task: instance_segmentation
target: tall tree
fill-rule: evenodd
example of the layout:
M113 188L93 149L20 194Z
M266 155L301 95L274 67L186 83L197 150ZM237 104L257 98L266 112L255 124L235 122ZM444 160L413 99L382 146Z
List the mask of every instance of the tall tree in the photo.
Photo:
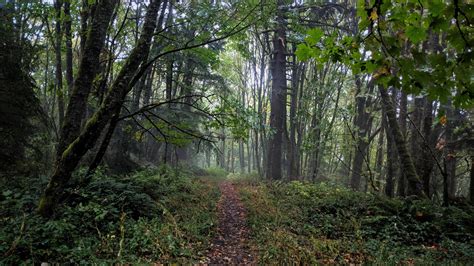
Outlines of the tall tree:
M282 151L283 136L286 120L286 91L287 87L286 68L286 37L285 12L285 1L281 0L277 0L277 13L276 18L277 24L272 43L273 43L273 52L271 64L272 87L271 94L271 102L270 125L272 131L269 138L266 177L269 179L282 179Z

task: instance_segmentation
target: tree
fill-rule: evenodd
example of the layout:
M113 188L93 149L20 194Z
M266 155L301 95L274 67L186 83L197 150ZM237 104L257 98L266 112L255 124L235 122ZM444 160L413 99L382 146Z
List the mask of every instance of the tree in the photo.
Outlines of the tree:
M85 127L76 138L65 143L77 133L72 131L73 128L79 129L78 121L82 120L77 110L72 110L69 106L77 104L78 109L84 108L90 88L84 87L92 82L91 69L85 69L94 66L90 63L98 62L98 55L105 36L105 30L110 20L111 12L108 8L113 8L118 2L101 1L96 8L85 46L84 53L68 108L70 115L66 115L62 133L59 151L65 150L59 154L54 171L46 188L41 197L38 209L39 213L45 216L51 215L59 197L63 191L71 176L72 172L86 152L94 145L100 134L113 117L121 108L123 99L131 88L135 72L147 57L156 24L158 10L160 5L160 1L152 0L147 10L141 36L107 93L101 106L86 123Z
M268 151L266 170L266 177L269 179L275 179L277 180L282 178L282 153L283 133L286 121L286 91L287 87L286 76L286 36L284 12L285 6L283 0L278 0L277 5L277 17L276 15L277 26L272 40L273 46L273 55L271 63L272 88L271 93L271 102L270 125L272 131L269 138Z

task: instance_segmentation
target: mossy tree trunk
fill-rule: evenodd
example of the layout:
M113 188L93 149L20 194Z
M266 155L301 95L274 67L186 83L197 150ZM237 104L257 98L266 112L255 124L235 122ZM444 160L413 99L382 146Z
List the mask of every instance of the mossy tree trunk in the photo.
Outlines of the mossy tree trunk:
M66 149L62 152L58 158L55 168L48 184L40 199L38 211L41 215L46 216L51 215L57 203L57 199L62 193L78 163L87 151L92 148L104 129L117 111L121 109L123 101L127 94L133 86L135 72L147 57L156 24L157 14L160 4L160 0L152 0L147 11L144 24L140 38L113 83L108 90L103 103L87 122L84 128L78 136L69 143L65 144ZM87 41L86 46L93 41L90 33ZM79 72L77 81L81 79L81 72ZM93 15L97 15L99 8ZM70 116L65 119L72 119ZM91 28L90 32L95 31ZM65 135L69 132L63 132ZM93 27L94 23L90 26Z
M398 152L399 157L402 171L404 172L408 182L408 194L423 197L424 193L422 189L422 184L418 175L415 168L415 165L407 147L407 142L405 137L402 133L399 126L396 115L396 111L388 93L386 89L379 85L379 90L381 97L383 106L386 112L387 120L390 130L392 134L395 146Z
M83 49L76 79L74 82L68 105L66 111L60 135L59 144L57 150L57 161L61 160L62 154L67 148L79 135L81 131L81 126L86 110L88 97L92 86L93 80L96 78L98 66L100 65L100 54L104 46L106 35L112 16L114 10L119 1L117 0L104 0L97 3L93 12L91 21L88 26L87 34Z

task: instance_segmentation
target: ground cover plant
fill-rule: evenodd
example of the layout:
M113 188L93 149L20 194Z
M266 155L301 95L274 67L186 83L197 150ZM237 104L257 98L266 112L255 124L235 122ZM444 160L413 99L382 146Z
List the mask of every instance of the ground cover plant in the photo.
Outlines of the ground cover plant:
M196 262L204 255L217 223L217 217L215 207L219 194L215 178L191 177L184 172L165 167L159 170L144 171L122 177L113 176L97 173L90 182L79 190L73 187L68 190L64 203L52 220L43 219L35 213L35 202L39 196L39 188L44 179L38 178L24 179L25 183L12 180L5 184L1 199L0 242L0 254L2 254L2 264L33 263L45 262L54 263L62 263L71 262L80 263L175 262Z
M468 264L474 260L474 209L470 205L441 207L428 201L391 199L375 195L355 192L345 188L324 183L317 184L295 181L290 183L274 182L253 182L240 182L241 195L248 209L248 222L252 232L252 239L261 264L295 263L311 264L324 263L429 264L447 263Z

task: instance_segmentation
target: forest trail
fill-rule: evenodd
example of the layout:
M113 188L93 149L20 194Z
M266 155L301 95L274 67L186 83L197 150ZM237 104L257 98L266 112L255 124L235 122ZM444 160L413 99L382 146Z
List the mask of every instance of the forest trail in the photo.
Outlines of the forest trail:
M239 197L238 192L230 181L224 181L219 184L219 188L221 192L221 197L218 203L219 223L216 236L212 242L206 260L210 264L255 264L254 257L248 245L248 236L249 230L246 224L246 211L244 206Z

